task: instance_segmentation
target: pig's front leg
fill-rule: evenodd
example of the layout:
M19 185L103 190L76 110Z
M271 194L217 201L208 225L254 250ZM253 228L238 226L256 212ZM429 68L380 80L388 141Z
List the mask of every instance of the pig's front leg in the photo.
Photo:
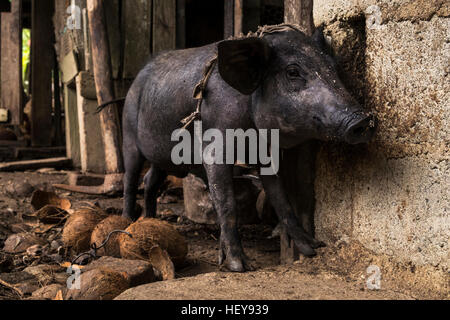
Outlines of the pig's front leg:
M219 256L219 264L234 272L243 272L252 270L252 267L247 263L247 259L244 253L238 231L237 214L237 210L233 187L233 166L227 165L205 165L209 186L211 196L217 213L218 221L221 230Z
M323 245L325 244L317 240L307 233L298 220L291 205L290 204L288 199L281 179L277 176L261 176L264 188L270 202L274 208L281 224L285 227L288 234L294 241L299 250L303 255L311 257L316 255L315 249L325 246Z

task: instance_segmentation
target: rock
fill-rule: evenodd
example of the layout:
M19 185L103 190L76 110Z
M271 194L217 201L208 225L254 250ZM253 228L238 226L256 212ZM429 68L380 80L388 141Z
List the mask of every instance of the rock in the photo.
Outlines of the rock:
M0 274L0 279L5 282L13 286L20 291L23 295L31 294L39 288L39 282L37 278L33 275L23 271L19 272L5 273Z
M63 292L68 289L62 285L58 284L54 284L40 288L32 293L32 297L36 300L53 300L61 289Z
M10 272L13 266L13 258L9 255L3 254L5 253L0 252L0 274L2 273L6 273Z
M142 260L128 260L105 256L91 263L82 270L85 272L92 270L99 269L109 270L121 273L126 275L126 278L129 282L131 287L149 283L156 281L156 277L154 272L153 267L150 263Z
M191 174L190 173L183 181L184 198L185 208L185 216L190 220L197 223L206 224L216 224L217 216L211 199L206 185L202 179Z
M9 226L10 230L14 233L23 233L28 232L32 230L32 227L29 225L25 223L16 223L18 224L13 224Z
M42 255L43 251L43 247L40 245L36 245L29 247L26 251L28 255L35 257L38 257Z
M65 271L64 268L63 268L58 265L40 265L36 266L28 267L23 271L33 276L38 280L41 285L48 285L55 281L55 276L53 276L59 272Z
M130 287L130 285L125 274L113 271L101 269L95 269L82 273L80 280L80 289L69 289L66 296L66 300L112 300Z
M57 250L64 245L63 244L62 242L57 240L53 240L51 243L50 247L51 249L56 251Z
M23 253L29 248L37 244L41 245L45 245L45 241L33 235L26 233L21 233L17 234L14 234L8 237L5 242L3 250L8 253Z
M8 194L16 198L26 198L30 197L34 190L34 187L27 181L26 181L22 183L12 183L7 185L5 189Z
M191 174L184 179L183 183L185 210L185 216L190 220L197 223L215 225L217 222L217 217L207 186L202 179ZM239 215L239 222L242 224L251 224L259 221L258 214L256 210L256 203L259 192L258 188L253 184L251 180L244 177L238 177L234 179L234 186L237 208Z

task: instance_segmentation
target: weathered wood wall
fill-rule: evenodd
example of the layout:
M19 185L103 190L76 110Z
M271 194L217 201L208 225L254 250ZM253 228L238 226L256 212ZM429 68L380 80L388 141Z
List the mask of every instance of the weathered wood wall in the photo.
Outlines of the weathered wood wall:
M54 32L52 19L54 11L54 0L32 0L32 44L31 53L32 73L31 90L32 94L31 127L32 146L52 146L52 130L53 124L52 119L53 105L52 82L52 74L54 62Z
M21 16L22 0L12 0L11 5L11 12L5 12L1 13L1 68L1 87L1 107L9 110L11 119L11 124L16 125L21 125L23 114L22 107L23 103L22 88L22 44L21 21Z

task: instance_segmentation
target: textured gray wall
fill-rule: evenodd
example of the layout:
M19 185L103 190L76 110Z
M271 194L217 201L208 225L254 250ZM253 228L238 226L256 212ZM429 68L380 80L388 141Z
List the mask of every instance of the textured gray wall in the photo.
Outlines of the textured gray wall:
M450 13L448 1L422 1L315 0L314 14L316 25L324 24L326 35L342 66L343 77L352 91L367 108L376 112L380 120L380 129L375 141L368 146L356 147L326 144L322 145L317 162L316 195L316 221L318 237L329 242L336 241L345 235L357 240L375 252L392 256L399 260L419 265L429 265L445 270L450 270L449 242L450 228L450 166L449 162L450 130L449 122L450 114ZM377 8L372 7L371 14L366 14L367 7L377 3L380 15L376 17ZM373 20L381 23L373 25Z

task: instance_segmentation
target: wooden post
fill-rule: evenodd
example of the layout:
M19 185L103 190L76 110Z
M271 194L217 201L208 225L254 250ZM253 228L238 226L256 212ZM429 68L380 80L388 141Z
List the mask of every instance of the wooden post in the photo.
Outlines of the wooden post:
M101 104L111 101L115 99L109 46L107 31L105 23L104 4L104 0L87 0L87 4L89 23L94 76L98 103ZM121 144L117 106L114 105L103 110L100 115L105 154L106 170L108 174L118 174L123 172L123 161L121 153Z
M235 3L234 5L235 0L225 0L224 3L224 39L226 39L233 36L234 34L234 9Z
M236 36L242 33L243 31L243 5L244 7L243 1L245 0L234 0L234 35Z
M32 48L31 52L32 56L31 60L32 72L31 91L33 96L32 101L31 137L33 146L43 146L41 147L51 146L52 142L52 71L54 63L54 33L53 24L54 0L32 0L32 34L31 41Z
M21 22L22 0L12 0L11 5L11 12L5 12L1 14L1 63L0 67L1 73L1 100L0 107L9 110L10 114L11 124L18 126L22 123L23 113L22 106L23 102L22 91L22 30Z
M145 63L150 55L152 44L151 40L152 2L148 0L143 1L139 0L127 0L122 2L123 4L123 27L124 47L123 70L123 79L134 79Z
M153 53L157 53L162 51L167 50L175 49L176 45L176 0L153 0Z
M315 202L314 184L315 176L315 163L317 152L317 141L312 141L303 144L294 149L284 151L281 166L281 176L283 180L289 200L299 221L307 232L314 235L314 224ZM299 24L304 28L308 35L312 35L314 28L312 11L313 5L313 0L285 0L285 22ZM280 252L281 256L280 259L282 264L289 264L299 259L299 253L294 243L285 230L282 230L280 240L281 249Z
M313 0L285 0L285 23L293 23L298 24L304 28L309 36L313 33L315 28L313 18Z
M186 0L177 0L177 7L176 28L176 48L179 49L184 49L186 46Z

